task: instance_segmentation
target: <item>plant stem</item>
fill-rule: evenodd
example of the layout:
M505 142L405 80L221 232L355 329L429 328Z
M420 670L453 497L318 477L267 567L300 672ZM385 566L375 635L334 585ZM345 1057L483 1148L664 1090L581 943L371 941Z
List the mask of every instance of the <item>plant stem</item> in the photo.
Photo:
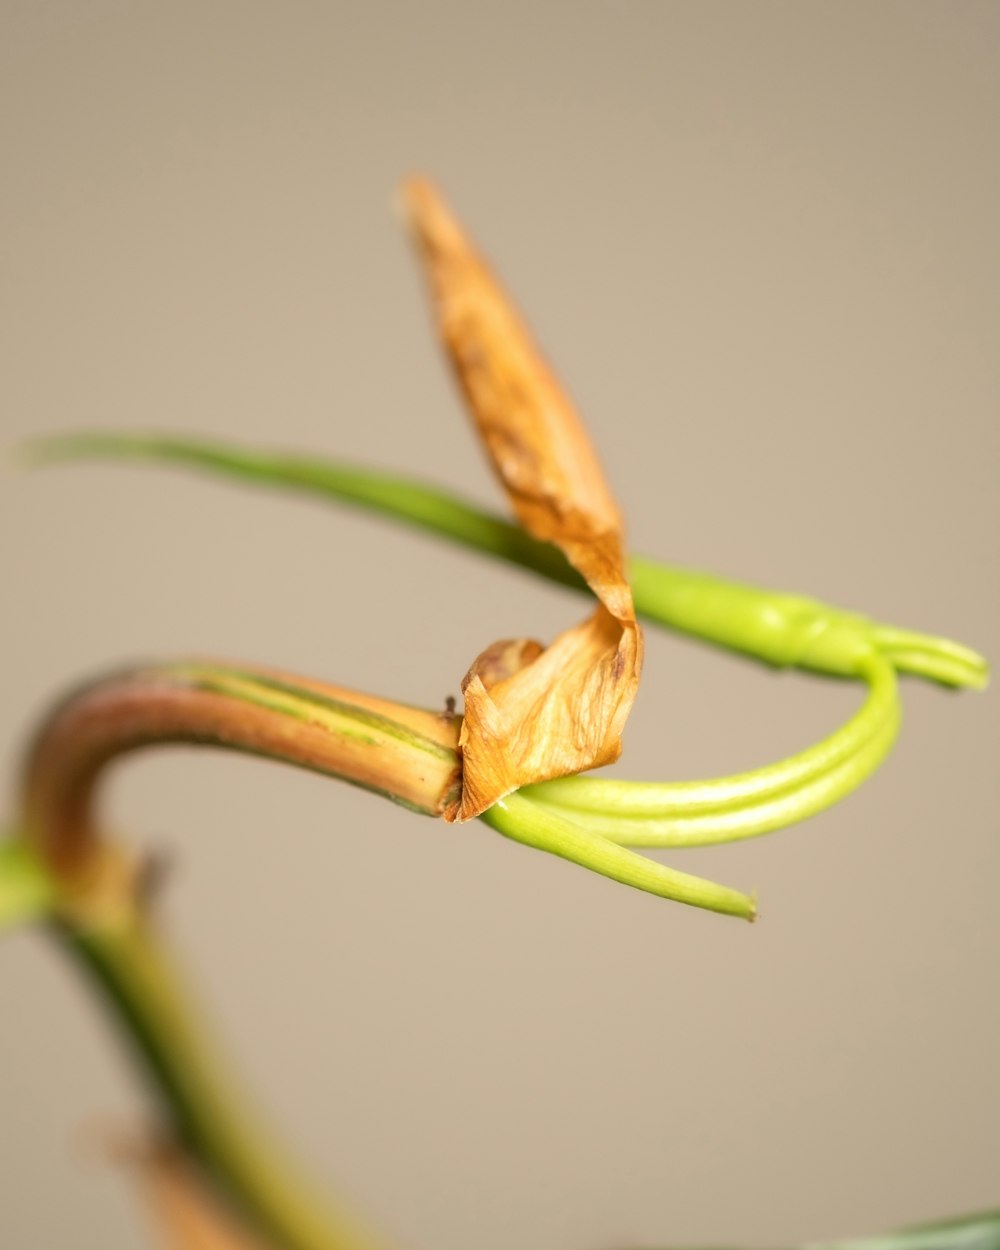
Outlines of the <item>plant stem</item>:
M417 811L439 816L459 785L456 720L277 672L189 662L145 666L114 674L73 693L44 723L28 756L24 794L24 839L47 865L55 890L53 928L101 990L154 1084L177 1137L231 1201L282 1250L366 1250L373 1243L332 1213L276 1152L242 1108L244 1100L230 1090L144 912L141 865L102 838L94 810L97 785L107 764L122 754L160 742L207 743L288 762L372 789Z
M22 842L5 833L0 838L0 936L9 929L46 916L50 912L54 899L54 889L50 875L34 853Z
M507 796L482 813L480 820L509 838L579 864L601 875L660 897L751 921L757 917L756 898L728 887L673 869L628 850L597 831L580 827L554 808L533 801L517 792Z
M573 778L527 789L526 795L594 831L628 846L703 845L768 832L815 813L846 796L881 764L894 741L900 717L895 671L910 672L948 685L982 687L989 677L985 661L972 650L951 641L883 625L801 595L766 590L635 556L629 566L636 610L642 618L775 666L792 666L865 681L871 689L864 707L825 741L784 760L740 775L690 783L653 784ZM586 592L584 581L554 546L533 539L518 527L442 490L400 477L332 461L239 448L178 437L89 433L42 439L24 449L30 462L110 457L174 463L269 487L311 493L362 507L535 572L554 581Z
M950 685L982 687L989 677L986 662L974 651L952 641L876 623L802 595L769 590L633 555L630 570L636 612L646 620L776 666L797 666L839 676L856 677L867 654L882 648L898 670ZM91 458L129 459L178 464L269 487L315 494L376 512L584 592L587 585L555 547L532 538L517 526L444 490L405 477L320 458L287 455L170 436L86 433L43 438L25 446L23 455L32 464Z
M861 784L882 762L895 740L900 718L895 673L889 662L873 654L863 668L870 694L862 708L833 734L811 748L775 764L733 776L693 782L653 783L580 776L524 787L523 795L555 808L580 825L628 846L700 846L748 838L800 821L833 804Z
M116 757L156 743L205 743L279 760L343 779L374 791L419 812L439 816L458 789L457 720L271 670L193 662L141 666L111 674L73 693L46 719L31 748L25 774L23 805L27 834L39 851L65 876L86 865L91 852L100 840L93 813L94 788L105 766Z
M228 1065L217 1060L206 1042L200 1017L192 1008L162 943L139 913L108 925L58 922L53 929L101 993L156 1093L178 1143L188 1150L238 1212L282 1250L374 1250L376 1242L317 1193L271 1143L274 1135L248 1112L248 1098L227 1079Z

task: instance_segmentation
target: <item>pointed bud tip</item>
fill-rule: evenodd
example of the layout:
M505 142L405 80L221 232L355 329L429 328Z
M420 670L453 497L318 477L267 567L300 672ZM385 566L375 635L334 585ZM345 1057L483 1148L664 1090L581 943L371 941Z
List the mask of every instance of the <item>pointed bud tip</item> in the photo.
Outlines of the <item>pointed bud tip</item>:
M469 248L467 240L448 207L444 198L432 181L424 175L414 173L401 183L394 198L395 212L413 239L430 254Z

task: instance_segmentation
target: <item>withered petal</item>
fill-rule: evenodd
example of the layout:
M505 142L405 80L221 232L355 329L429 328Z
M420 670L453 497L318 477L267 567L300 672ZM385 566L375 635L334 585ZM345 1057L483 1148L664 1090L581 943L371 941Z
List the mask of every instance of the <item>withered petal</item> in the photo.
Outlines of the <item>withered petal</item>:
M600 602L594 614L544 648L501 642L486 649L473 664L464 684L465 714L462 731L463 783L460 800L445 818L467 821L522 785L572 774L616 760L621 751L621 732L635 696L642 662L642 642L628 581L622 519L579 415L545 364L513 306L431 183L416 177L405 184L402 201L428 277L442 339L493 466L522 526L536 538L556 544L588 583Z

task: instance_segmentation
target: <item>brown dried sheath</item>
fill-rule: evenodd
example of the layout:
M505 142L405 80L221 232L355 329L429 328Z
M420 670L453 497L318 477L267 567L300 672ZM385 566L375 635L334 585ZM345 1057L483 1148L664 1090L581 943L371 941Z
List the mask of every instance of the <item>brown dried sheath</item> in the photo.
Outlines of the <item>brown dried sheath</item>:
M446 819L469 820L521 785L575 773L615 760L621 752L621 732L635 696L642 662L642 643L627 575L622 520L579 416L547 367L515 309L432 185L417 177L404 186L404 206L427 273L443 341L494 468L523 527L535 537L556 544L587 581L600 602L593 615L543 649L524 640L495 643L475 660L464 682L465 714L462 732L463 782L460 802L445 813Z

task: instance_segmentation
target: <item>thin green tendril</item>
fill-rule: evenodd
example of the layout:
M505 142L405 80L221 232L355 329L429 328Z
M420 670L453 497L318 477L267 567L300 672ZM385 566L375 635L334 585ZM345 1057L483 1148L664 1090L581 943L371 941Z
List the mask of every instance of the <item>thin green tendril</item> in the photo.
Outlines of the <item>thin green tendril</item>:
M598 833L581 827L548 806L537 803L518 792L508 796L483 813L479 819L511 839L571 861L618 882L661 897L752 921L756 915L755 898L735 890L673 869L628 850Z

